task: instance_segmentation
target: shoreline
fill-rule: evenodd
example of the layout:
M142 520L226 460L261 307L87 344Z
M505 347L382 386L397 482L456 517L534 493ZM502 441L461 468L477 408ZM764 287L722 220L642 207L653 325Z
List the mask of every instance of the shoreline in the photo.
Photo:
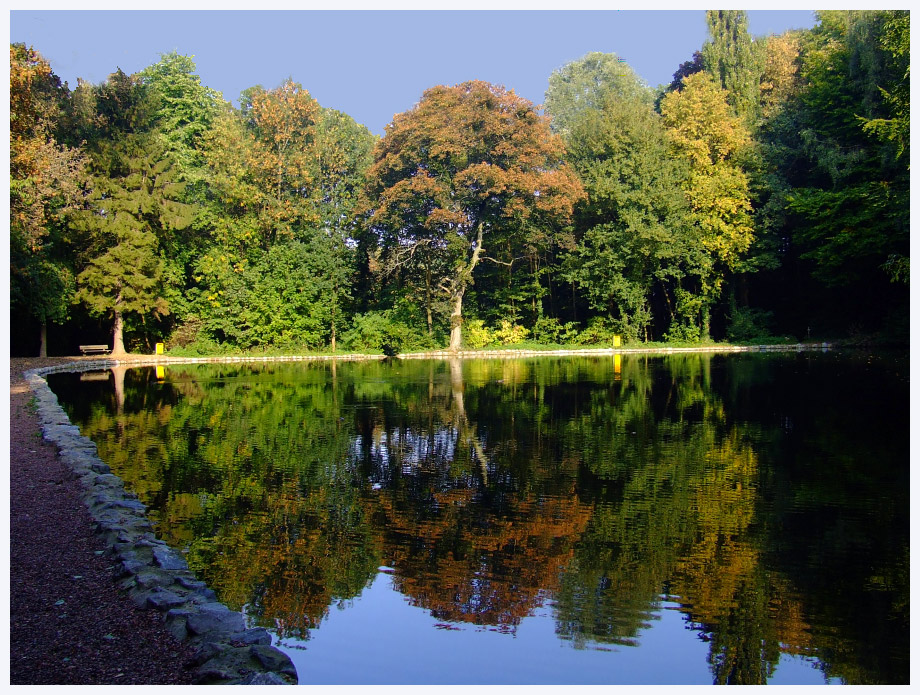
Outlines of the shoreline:
M569 356L605 356L619 354L654 354L763 352L786 351L812 351L838 349L835 344L828 342L813 343L742 345L717 345L685 347L617 347L537 350L508 348L484 350L433 350L396 354L393 359L474 359ZM119 357L106 356L102 357L68 356L39 358L11 358L21 362L54 362L36 368L43 374L67 371L90 371L96 369L107 369L113 366L151 366L171 364L228 363L300 361L367 361L388 359L387 355L358 353L326 354L255 355L223 355L191 357L171 355L149 355L130 353Z

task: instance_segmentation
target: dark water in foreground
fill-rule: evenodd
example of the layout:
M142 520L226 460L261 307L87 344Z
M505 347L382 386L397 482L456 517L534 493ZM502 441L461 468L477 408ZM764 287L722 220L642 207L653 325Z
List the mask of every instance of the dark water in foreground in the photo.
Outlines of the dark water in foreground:
M814 353L686 355L371 363L294 363L170 366L81 375L52 375L47 378L76 425L97 442L101 456L146 503L161 537L186 552L189 564L228 605L273 631L297 666L301 683L907 683L909 679L909 408L907 355Z

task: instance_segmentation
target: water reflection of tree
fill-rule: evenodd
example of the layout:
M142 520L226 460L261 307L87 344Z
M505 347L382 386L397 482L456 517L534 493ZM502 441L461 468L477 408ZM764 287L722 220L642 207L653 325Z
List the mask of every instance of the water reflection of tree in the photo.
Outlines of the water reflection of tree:
M585 450L584 466L596 476L595 499L596 511L581 542L576 546L575 559L563 579L559 598L557 632L582 647L591 642L631 644L647 622L664 586L680 601L689 621L707 634L715 683L764 683L777 664L782 644L804 649L799 606L771 587L772 580L760 565L756 519L757 489L762 479L748 426L731 423L716 389L712 389L709 356L658 361L648 365L627 361L619 384L610 392L593 391L582 416L571 419L567 437Z
M358 427L373 439L365 448L364 465L380 487L370 499L387 559L395 569L394 584L415 605L430 611L438 620L494 626L511 631L553 591L559 574L571 558L572 547L589 519L591 508L579 502L575 493L576 467L571 462L542 469L540 459L519 460L523 442L495 433L495 415L485 406L479 389L468 393L464 374L471 366L455 360L429 375L425 407L409 406L399 419L382 413L364 413L374 420ZM485 371L474 363L477 382L502 384L501 393L510 392L509 403L514 403L515 370L520 378L520 363L493 363L500 371ZM471 416L466 408L470 395L488 423Z
M188 562L218 593L222 601L238 608L247 604L247 612L263 624L277 628L282 635L304 635L324 618L331 603L355 597L375 574L380 551L375 547L346 457L353 432L337 415L336 396L323 369L302 369L298 379L276 378L269 367L257 379L240 378L247 368L215 367L194 370L194 379L172 368L168 384L158 385L135 374L127 389L126 405L121 413L98 412L86 427L104 455L147 503L157 510L158 533L171 544L188 549ZM141 401L152 409L134 410Z

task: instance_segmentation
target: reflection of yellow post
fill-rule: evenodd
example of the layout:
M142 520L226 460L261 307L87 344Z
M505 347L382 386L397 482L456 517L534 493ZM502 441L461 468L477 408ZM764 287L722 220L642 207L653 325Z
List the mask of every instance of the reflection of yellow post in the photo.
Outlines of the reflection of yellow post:
M158 365L155 367L156 371L156 377L158 381L165 380L165 367L161 365Z
M613 347L620 347L621 345L621 336L619 335L614 335L613 338Z
M156 355L160 355L164 354L165 347L164 343L161 342L157 342L155 348L156 346Z
M614 354L614 380L621 380L621 354Z

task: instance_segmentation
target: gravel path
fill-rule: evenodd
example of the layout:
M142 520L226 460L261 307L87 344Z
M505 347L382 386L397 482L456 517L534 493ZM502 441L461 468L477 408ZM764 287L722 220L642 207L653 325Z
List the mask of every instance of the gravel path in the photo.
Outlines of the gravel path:
M28 405L32 394L21 375L24 370L73 360L72 359L11 359L10 381L10 684L190 684L189 651L167 632L158 613L137 609L115 585L110 563L99 540L93 535L90 517L78 495L79 485L57 454L57 449L41 440L38 420Z

